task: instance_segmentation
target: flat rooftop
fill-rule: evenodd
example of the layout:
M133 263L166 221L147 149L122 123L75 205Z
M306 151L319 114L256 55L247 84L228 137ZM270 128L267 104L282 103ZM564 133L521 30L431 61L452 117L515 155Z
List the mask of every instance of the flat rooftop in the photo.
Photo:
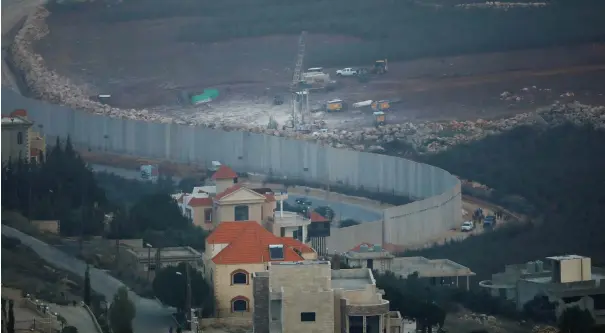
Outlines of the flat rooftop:
M202 254L190 247L171 247L169 248L162 248L160 252L161 259L192 259L201 258ZM149 254L154 261L158 248L147 248L144 247L140 248L129 248L140 260L148 260Z
M467 267L447 259L435 259L431 260L424 257L400 257L394 259L391 267L391 271L404 277L405 277L418 271L419 277L440 277L463 276L473 276L476 274Z
M562 255L560 256L556 256L546 257L546 259L557 261L567 260L580 259L589 258L587 257L576 255Z
M605 270L602 269L598 267L591 267L591 280L587 280L590 281L595 281L604 280L605 278ZM544 276L540 277L526 277L522 279L524 280L536 283L551 283L552 281L552 276ZM586 281L577 281L580 282L588 282Z
M333 289L356 290L361 290L365 289L367 285L371 285L375 284L374 279L369 269L341 269L339 270L332 270L331 279L331 284Z

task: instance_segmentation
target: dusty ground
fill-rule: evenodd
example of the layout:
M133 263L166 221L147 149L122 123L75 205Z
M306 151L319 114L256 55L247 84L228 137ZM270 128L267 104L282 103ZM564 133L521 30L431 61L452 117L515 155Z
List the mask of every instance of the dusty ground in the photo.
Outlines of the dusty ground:
M121 23L87 23L93 14L85 12L54 12L48 20L51 33L37 45L37 49L45 58L49 67L87 87L91 96L103 93L112 95L111 104L121 107L152 108L183 117L211 119L226 118L236 122L267 124L271 115L281 124L288 119L288 106L271 106L272 96L285 92L291 78L297 46L297 36L274 36L208 44L183 43L176 41L179 30L198 18L173 18ZM352 103L369 99L401 99L401 103L395 105L389 120L397 122L420 119L466 119L500 117L529 110L562 99L560 95L569 91L576 95L572 98L588 104L605 104L605 45L584 45L564 48L543 49L420 60L389 64L390 73L365 84L349 79L340 80L341 87L334 92L312 94L312 103L319 103L337 97ZM183 92L198 93L209 87L219 88L222 97L209 107L183 107L179 101ZM371 114L347 112L339 115L321 115L331 128L371 124ZM357 39L343 36L309 35L307 50L359 43ZM518 103L499 100L503 91L519 92L524 87L538 86L538 92ZM304 64L309 67L323 64ZM342 67L350 65L343 61Z

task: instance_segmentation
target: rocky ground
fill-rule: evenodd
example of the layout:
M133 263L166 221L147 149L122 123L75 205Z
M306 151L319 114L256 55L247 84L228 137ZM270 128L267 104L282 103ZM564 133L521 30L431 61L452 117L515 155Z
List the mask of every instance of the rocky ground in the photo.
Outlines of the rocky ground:
M126 88L127 95L122 94L122 100L140 100L142 95L151 100L182 84L166 78L177 69L163 68L155 87L149 85L149 78L154 72L149 71L138 88L135 73L143 73L148 66L129 73L119 58L113 59L113 67L101 61L102 52L94 47L109 48L127 58L141 53L133 47L111 48L98 34L89 40L83 40L85 35L74 35L74 25L53 23L54 32L49 36L49 11L41 7L28 18L10 50L15 64L25 75L25 81L35 97L97 114L148 121L198 125L229 130L243 130L315 141L336 147L382 152L397 144L405 144L423 152L438 152L457 144L472 141L526 124L556 125L566 121L589 124L601 128L605 127L605 107L592 105L605 105L604 63L599 55L605 54L605 46L592 45L550 52L537 50L480 56L474 55L391 64L389 74L367 84L347 81L337 93L354 101L392 97L399 102L387 116L387 126L373 128L371 111L354 110L336 115L319 112L314 114L315 129L309 134L280 129L289 118L287 106L270 106L273 93L287 85L290 69L285 66L288 52L275 58L276 67L267 68L271 62L252 51L250 58L258 60L260 66L252 67L253 63L239 63L230 51L229 59L235 68L220 75L226 97L216 103L200 107L183 107L158 99L156 105L145 108L121 108L97 102L89 96L105 91L97 90L101 81L107 83L103 89ZM220 86L219 78L213 78L209 69L203 66L195 73L205 78L193 85ZM87 84L86 80L101 74L103 67L115 78L122 72L122 79L115 81L111 76ZM207 53L217 56L228 49L226 44L207 46ZM264 42L284 43L285 37L268 38ZM267 129L270 118L278 122L278 129ZM91 32L92 27L78 26L78 30ZM51 42L55 53L41 45ZM316 36L316 44L331 38ZM248 40L243 47L253 48L255 44ZM227 64L218 64L212 68L226 69ZM174 54L161 54L168 59L176 59ZM197 65L177 61L189 67ZM97 52L95 57L87 58L91 53ZM82 49L88 50L83 54L77 54ZM43 50L44 58L36 50ZM156 32L165 31L156 26ZM116 36L105 31L103 35ZM583 105L576 100L587 101Z

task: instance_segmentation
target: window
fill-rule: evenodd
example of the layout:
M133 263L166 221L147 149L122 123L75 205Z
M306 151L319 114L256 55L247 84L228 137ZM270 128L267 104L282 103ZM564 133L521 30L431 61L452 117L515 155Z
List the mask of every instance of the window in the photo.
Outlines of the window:
M17 135L17 144L19 144L19 145L23 144L23 134L22 132L18 132Z
M301 322L315 322L316 318L316 313L314 312L301 312Z
M239 296L233 299L232 300L232 312L244 312L248 311L248 299L242 296Z
M270 260L283 260L284 258L284 249L282 244L279 244L275 245L269 245L269 248Z
M235 221L245 221L249 220L249 207L246 205L242 205L240 206L235 206L234 209L234 217Z
M204 220L207 221L205 222L212 221L212 208L208 208L204 210Z
M233 272L231 277L233 286L234 285L239 284L248 284L248 274L247 272L242 270L238 270Z

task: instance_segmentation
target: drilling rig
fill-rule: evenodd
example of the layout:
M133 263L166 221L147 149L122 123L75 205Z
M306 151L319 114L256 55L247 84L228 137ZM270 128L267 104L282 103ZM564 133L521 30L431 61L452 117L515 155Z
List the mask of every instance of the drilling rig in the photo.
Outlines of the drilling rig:
M298 52L292 82L290 87L291 97L291 110L292 126L294 130L301 131L305 131L310 129L311 119L309 105L309 90L302 87L301 83L302 81L302 70L305 53L305 45L307 32L303 31L300 36L298 44Z

